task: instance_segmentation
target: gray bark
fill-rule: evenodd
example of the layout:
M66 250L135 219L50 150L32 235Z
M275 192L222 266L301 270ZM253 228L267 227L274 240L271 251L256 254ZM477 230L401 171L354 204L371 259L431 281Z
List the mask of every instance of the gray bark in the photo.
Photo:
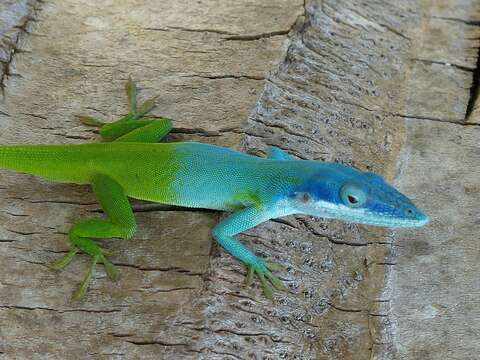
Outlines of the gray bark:
M98 140L96 133L78 123L73 115L81 113L112 119L126 112L123 85L130 73L140 83L142 97L160 95L155 114L175 119L175 128L169 140L195 140L235 147L261 156L269 144L281 147L299 158L339 161L382 174L394 181L434 218L425 229L395 231L298 216L268 222L238 237L257 253L274 259L286 268L280 274L290 291L276 294L274 304L264 298L258 286L243 287L244 267L212 243L209 231L219 215L203 211L187 211L133 201L140 229L133 241L105 241L123 275L118 283L109 283L100 268L86 298L79 303L68 300L71 292L82 277L89 260L81 255L65 271L53 272L45 264L67 251L66 233L71 222L100 210L89 187L54 184L26 175L0 172L0 287L0 358L71 358L214 359L473 359L478 351L478 290L475 229L478 200L478 118L472 88L478 53L478 4L471 1L306 1L165 1L160 2L22 1L0 3L0 76L3 100L0 106L1 143L78 143Z

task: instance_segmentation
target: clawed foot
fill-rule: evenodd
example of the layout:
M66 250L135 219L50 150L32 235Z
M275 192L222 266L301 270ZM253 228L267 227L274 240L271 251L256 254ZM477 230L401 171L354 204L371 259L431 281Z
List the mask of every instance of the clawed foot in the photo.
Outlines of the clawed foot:
M251 286L253 282L255 274L260 280L260 281L264 295L271 300L273 299L273 289L281 290L285 290L286 288L283 284L277 277L272 274L272 271L277 271L281 269L280 265L270 262L265 261L259 258L256 263L252 264L247 264L246 286Z
M137 88L134 82L130 76L126 84L126 91L128 99L128 114L116 121L111 123L107 123L103 121L90 116L78 115L77 117L84 125L96 127L100 128L102 132L108 131L113 126L120 123L135 120L142 120L146 114L152 110L155 105L155 103L157 96L151 98L142 103L140 106L137 106Z
M97 263L103 263L107 276L110 280L115 281L118 279L118 273L114 265L110 261L106 259L106 256L110 255L108 252L89 239L84 239L89 241L87 253L92 256L92 261L86 274L83 280L72 295L72 300L79 300L84 296L92 280L94 275ZM62 269L67 265L68 265L80 249L74 245L66 255L61 258L50 263L49 266L54 269L58 270Z

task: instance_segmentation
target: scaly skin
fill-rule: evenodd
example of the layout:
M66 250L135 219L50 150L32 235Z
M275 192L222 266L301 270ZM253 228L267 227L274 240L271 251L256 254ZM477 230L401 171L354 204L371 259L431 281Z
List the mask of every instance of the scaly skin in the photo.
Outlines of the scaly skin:
M107 124L91 117L80 117L84 124L99 127L99 134L108 142L96 144L68 145L22 145L0 146L0 167L36 175L55 181L91 185L108 219L91 218L83 220L73 225L68 233L72 248L67 255L52 264L53 268L61 268L68 264L79 250L92 257L92 263L83 281L75 292L73 298L80 298L84 295L93 276L96 264L103 263L110 278L115 279L117 275L115 268L106 258L108 254L94 239L116 237L128 239L135 233L136 223L127 197L174 205L234 212L213 228L212 235L224 249L247 266L247 283L251 283L254 275L259 276L266 297L272 298L272 286L281 289L284 285L271 273L279 267L260 258L234 239L235 235L272 218L298 213L383 226L421 226L429 220L406 197L384 182L381 177L372 173L365 173L340 164L314 161L295 160L278 148L270 148L265 159L216 146L192 142L159 144L155 143L170 131L172 125L168 119L142 117L153 107L154 99L148 100L137 109L136 102L136 87L131 80L126 84L130 111L126 116L113 123Z

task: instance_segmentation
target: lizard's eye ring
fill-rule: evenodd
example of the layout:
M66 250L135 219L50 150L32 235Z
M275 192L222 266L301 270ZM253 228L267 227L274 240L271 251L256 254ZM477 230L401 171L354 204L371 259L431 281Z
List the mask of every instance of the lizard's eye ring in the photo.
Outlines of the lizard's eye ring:
M365 192L358 187L352 184L347 184L342 186L340 190L340 197L342 201L346 206L354 208L357 207L361 207L366 201L366 197Z

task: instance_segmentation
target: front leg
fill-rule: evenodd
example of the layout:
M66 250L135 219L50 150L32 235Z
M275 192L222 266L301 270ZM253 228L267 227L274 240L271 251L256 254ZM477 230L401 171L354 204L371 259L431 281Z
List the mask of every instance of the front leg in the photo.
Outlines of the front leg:
M233 236L272 218L273 211L266 210L255 207L247 207L234 213L222 221L213 228L212 235L221 246L229 253L244 263L247 267L247 285L251 284L254 274L259 277L265 296L270 299L274 298L271 285L278 289L284 289L283 285L279 279L273 275L271 271L278 270L279 266L275 264L268 262L256 256L246 247L234 238Z

